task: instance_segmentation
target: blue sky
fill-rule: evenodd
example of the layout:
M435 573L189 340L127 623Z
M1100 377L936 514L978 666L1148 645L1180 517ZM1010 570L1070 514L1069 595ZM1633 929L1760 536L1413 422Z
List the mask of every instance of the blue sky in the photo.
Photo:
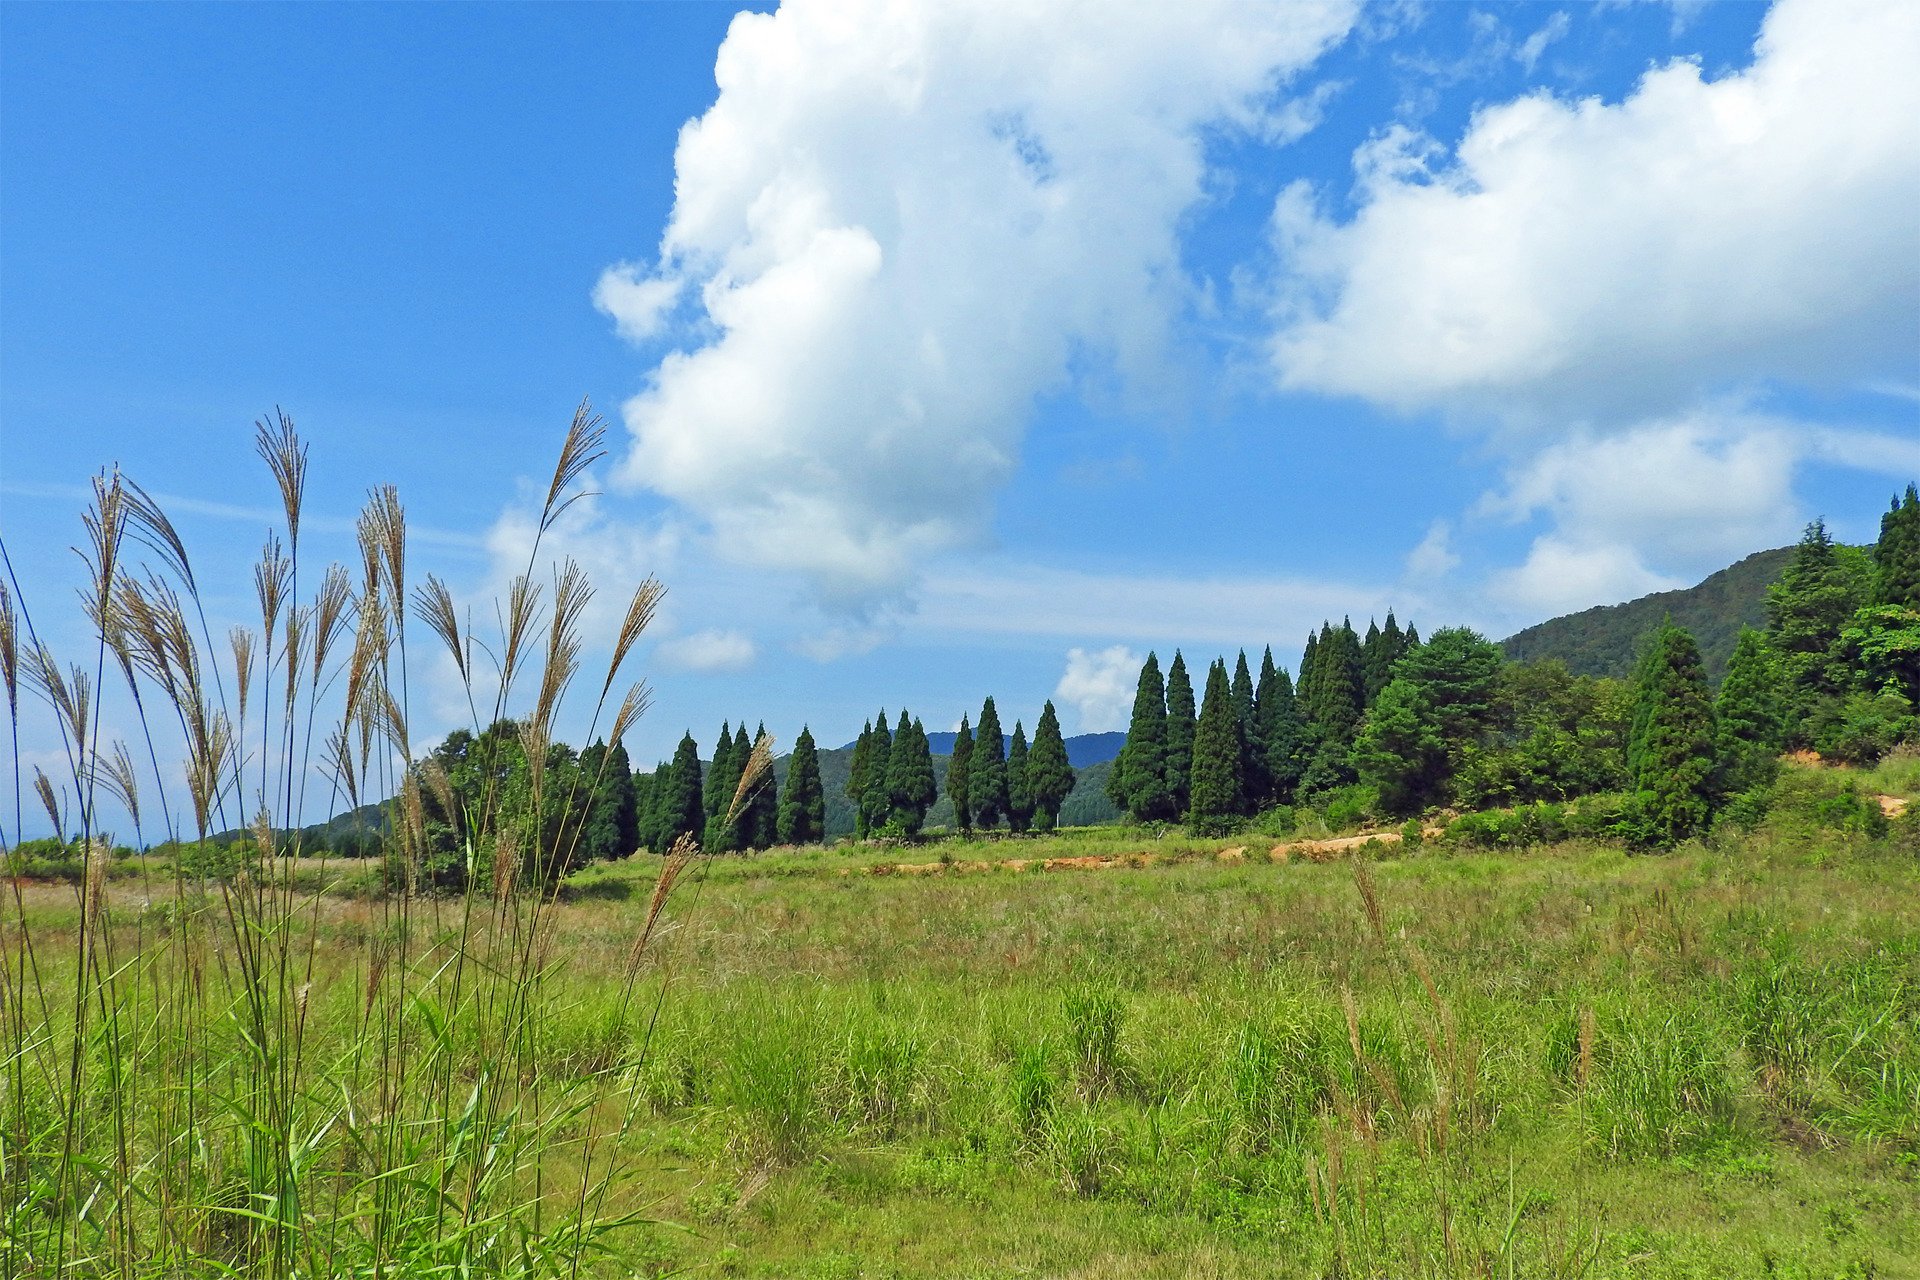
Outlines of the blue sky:
M395 482L409 510L415 572L436 571L482 614L522 553L525 512L575 403L589 395L611 423L612 452L552 546L583 561L610 602L653 571L671 592L642 660L657 700L629 746L645 762L744 713L788 742L803 721L837 745L883 704L947 728L987 693L1028 722L1054 696L1069 732L1117 727L1140 655L1273 648L1290 667L1308 627L1331 614L1473 625L1496 637L1553 614L1690 582L1824 514L1843 538L1869 540L1886 497L1920 470L1920 134L1914 11L1901 3L1101 5L808 3L738 20L725 4L0 6L0 526L37 626L62 655L85 642L72 600L81 487L110 462L165 499L199 556L218 622L244 622L273 487L251 451L252 422L280 405L313 446L311 555L352 560L351 522L369 484ZM460 721L447 673L424 668L416 719L440 733ZM29 711L22 758L54 760L49 731Z

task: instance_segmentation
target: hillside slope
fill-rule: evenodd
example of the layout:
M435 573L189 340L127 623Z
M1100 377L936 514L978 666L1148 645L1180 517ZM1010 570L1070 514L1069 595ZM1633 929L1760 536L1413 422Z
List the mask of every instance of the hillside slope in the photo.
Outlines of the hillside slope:
M1766 624L1766 590L1782 573L1794 550L1790 546L1757 553L1711 575L1693 588L1652 594L1622 604L1596 607L1550 620L1522 630L1500 643L1508 659L1525 662L1558 658L1576 675L1631 678L1637 661L1639 641L1670 615L1675 624L1689 630L1700 648L1710 681L1718 685L1743 627L1762 629Z

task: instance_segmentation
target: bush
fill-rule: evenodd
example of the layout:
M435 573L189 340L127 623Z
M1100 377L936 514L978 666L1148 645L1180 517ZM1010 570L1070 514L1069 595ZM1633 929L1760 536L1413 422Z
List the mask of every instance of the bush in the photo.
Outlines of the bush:
M1865 794L1855 780L1829 770L1791 769L1783 772L1773 786L1770 810L1775 822L1879 838L1888 834L1888 821L1881 809L1877 797Z
M1320 808L1329 829L1338 830L1361 825L1379 813L1379 795L1376 787L1363 784L1353 784L1325 793L1321 798Z

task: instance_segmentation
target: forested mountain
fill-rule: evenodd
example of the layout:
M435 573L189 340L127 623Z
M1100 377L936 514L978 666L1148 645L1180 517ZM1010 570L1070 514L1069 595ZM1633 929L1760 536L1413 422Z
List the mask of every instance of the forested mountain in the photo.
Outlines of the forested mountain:
M1686 589L1651 594L1623 604L1596 607L1531 626L1500 642L1507 659L1524 662L1558 658L1573 674L1625 679L1634 675L1641 639L1656 631L1666 617L1695 638L1711 684L1719 685L1743 627L1763 631L1767 625L1766 593L1793 557L1792 546L1756 553Z

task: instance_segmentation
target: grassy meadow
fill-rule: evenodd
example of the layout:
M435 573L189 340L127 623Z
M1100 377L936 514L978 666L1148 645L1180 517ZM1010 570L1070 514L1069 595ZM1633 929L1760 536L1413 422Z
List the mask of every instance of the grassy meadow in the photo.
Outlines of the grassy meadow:
M93 886L14 881L9 982L7 1257L9 1274L498 1274L820 1276L1896 1276L1920 1274L1920 865L1915 823L1833 825L1833 793L1920 795L1920 762L1907 755L1840 784L1793 769L1765 820L1656 857L1586 840L1477 852L1445 839L1275 864L1259 844L1117 828L907 848L847 845L685 861L643 855L578 871L550 896L388 896L359 865L305 861L197 889L136 858ZM77 1040L87 1061L73 1077L31 1069ZM75 981L85 929L114 982ZM1117 866L1044 866L1047 858L1112 858Z

